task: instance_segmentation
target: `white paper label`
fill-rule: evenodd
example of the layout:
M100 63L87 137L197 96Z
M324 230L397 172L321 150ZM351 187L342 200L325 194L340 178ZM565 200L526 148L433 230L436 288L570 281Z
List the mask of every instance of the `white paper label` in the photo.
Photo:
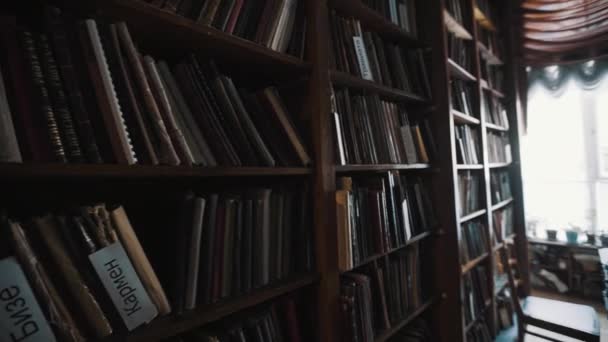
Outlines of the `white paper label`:
M35 297L23 271L15 258L11 257L0 260L0 342L55 342L56 340L50 327Z
M359 36L354 36L353 39L357 57L358 63L360 67L361 73L362 78L368 80L373 81L373 76L371 72L368 58L363 39Z
M120 242L117 242L88 256L104 287L108 293L115 307L119 313L129 331L130 331L141 325L149 322L158 315L158 310L149 297L134 268L123 247Z

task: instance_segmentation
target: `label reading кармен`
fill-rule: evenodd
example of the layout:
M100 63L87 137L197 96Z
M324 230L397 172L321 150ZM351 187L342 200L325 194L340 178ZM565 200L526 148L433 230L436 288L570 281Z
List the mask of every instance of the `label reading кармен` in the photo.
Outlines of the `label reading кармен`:
M158 315L158 310L151 300L139 278L129 258L120 242L117 242L90 255L89 258L104 287L108 293L115 307L119 313L129 331L130 331L141 325L149 322Z
M50 327L35 297L24 273L16 259L14 257L11 257L0 260L0 342L55 342L56 340Z

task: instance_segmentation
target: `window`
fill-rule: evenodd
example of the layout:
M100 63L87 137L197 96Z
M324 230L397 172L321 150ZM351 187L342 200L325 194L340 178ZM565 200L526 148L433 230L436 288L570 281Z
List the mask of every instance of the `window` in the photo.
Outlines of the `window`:
M601 75L591 88L575 76L563 75L562 67L547 67L544 71L545 82L540 81L532 82L528 92L528 127L527 134L521 138L521 150L527 227L541 237L545 236L544 229L564 230L574 226L586 231L608 231L608 95L608 75ZM586 70L583 65L582 71L583 77Z

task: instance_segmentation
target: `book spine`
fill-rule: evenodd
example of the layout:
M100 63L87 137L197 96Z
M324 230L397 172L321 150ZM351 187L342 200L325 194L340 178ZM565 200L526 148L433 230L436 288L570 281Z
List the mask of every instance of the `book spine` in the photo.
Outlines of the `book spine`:
M17 139L15 131L15 127L13 124L12 115L8 101L6 90L2 73L0 69L0 162L22 162L22 158Z
M42 62L43 69L46 79L51 100L56 114L59 127L67 158L70 162L84 162L83 156L70 109L67 102L66 94L65 94L55 58L51 50L47 36L43 34L40 37L38 46Z
M47 12L47 28L50 33L51 38L58 69L67 95L74 122L75 123L83 156L88 162L101 164L102 160L89 115L77 76L66 31L61 14L58 9L50 8Z
M66 156L55 115L50 100L39 58L36 49L35 39L32 33L28 31L23 31L21 37L26 59L30 69L36 100L39 106L40 114L44 116L47 128L48 142L52 149L55 160L59 162L67 162Z

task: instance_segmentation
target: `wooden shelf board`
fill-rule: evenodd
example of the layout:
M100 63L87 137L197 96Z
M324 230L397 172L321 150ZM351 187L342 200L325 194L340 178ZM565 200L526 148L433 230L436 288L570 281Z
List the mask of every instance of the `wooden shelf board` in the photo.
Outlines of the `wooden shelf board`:
M512 165L512 162L507 162L503 163L491 163L489 164L489 168L493 169L494 168L503 168L508 167Z
M496 31L496 27L492 21L492 20L487 17L485 13L484 13L476 6L474 6L474 17L477 22L481 24L480 25L486 29L493 31Z
M348 270L341 270L342 273L351 271L366 265L374 261L386 256L403 249L411 245L429 237L433 235L432 231L428 231L419 234L407 240L405 244L401 246L397 247L386 252L380 253L374 255L369 257L358 264L354 266Z
M502 60L497 56L485 45L481 42L478 41L477 44L479 50L481 54L482 58L484 58L488 64L493 65L502 65L504 64Z
M482 216L487 213L485 209L481 209L474 212L461 217L459 220L459 221L461 224L465 222L469 221Z
M422 305L414 311L401 321L395 324L390 328L386 330L381 332L378 336L375 337L374 342L383 342L388 340L399 331L430 308L434 304L436 300L432 299Z
M455 167L459 170L479 170L483 169L483 165L481 164L459 164Z
M494 211L499 210L511 204L514 200L513 198L508 198L510 199L505 200L493 205L492 206L491 210Z
M464 275L482 262L489 256L489 253L485 252L487 253L484 253L478 257L468 262L464 265L462 265L461 270L461 274Z
M285 176L308 175L312 174L313 168L256 167L202 167L135 165L101 164L80 164L26 163L22 164L10 163L0 163L0 177L4 179L37 178L43 177L54 178L123 178L127 179L140 178L185 178L229 177L252 176Z
M508 132L509 130L509 128L504 127L490 123L486 123L485 125L487 129L493 130L495 131Z
M465 28L464 28L445 8L443 12L444 18L444 23L448 31L452 32L455 36L461 39L468 40L472 40L473 38L469 31Z
M372 91L386 98L402 102L425 103L429 103L428 99L425 98L407 91L389 87L373 81L366 80L348 73L334 70L335 71L330 71L330 78L335 85L350 87Z
M335 169L337 173L343 173L366 172L382 172L392 170L435 170L431 164L353 164L349 165L337 165Z
M279 284L273 285L258 289L249 294L244 295L233 299L227 299L214 304L204 306L191 311L187 311L180 315L172 315L154 320L148 325L137 329L125 336L112 336L101 341L114 341L141 342L153 340L157 341L180 334L201 326L221 319L232 314L255 306L282 295L298 290L315 283L320 279L316 273L297 277L284 281Z
M157 50L169 55L181 57L186 52L194 52L209 56L240 65L246 64L261 67L253 69L258 72L279 74L294 70L305 72L310 70L310 64L293 56L272 50L262 45L221 31L212 27L201 25L190 19L167 12L141 1L129 0L89 0L75 6L86 6L92 4L105 15L114 19L127 21L129 29L138 43L149 50Z
M328 2L331 7L342 13L356 18L361 22L363 26L379 34L390 37L394 40L399 40L400 42L410 46L424 46L424 44L415 36L386 18L376 11L368 7L361 0L333 0Z
M466 114L454 109L451 109L451 113L456 124L465 124L478 125L480 124L480 120L470 115Z
M482 89L489 92L494 96L498 98L505 98L505 97L504 93L489 86L488 82L485 80L481 80L481 85Z
M475 81L477 80L475 76L474 76L468 71L454 61L452 59L448 58L448 68L451 75L452 76L460 79L466 81Z

